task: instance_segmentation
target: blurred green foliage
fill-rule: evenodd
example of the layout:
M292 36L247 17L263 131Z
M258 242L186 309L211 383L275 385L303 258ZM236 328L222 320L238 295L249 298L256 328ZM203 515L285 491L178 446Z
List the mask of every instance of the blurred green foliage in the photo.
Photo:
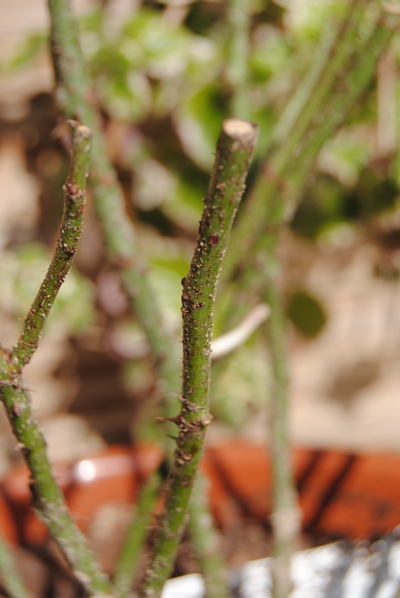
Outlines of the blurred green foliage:
M125 130L112 154L133 217L138 225L140 245L149 262L151 281L159 299L168 326L179 334L181 278L186 274L221 123L229 114L232 90L226 80L232 31L227 25L229 3L216 0L183 2L171 1L145 1L122 19L110 18L112 2L102 3L80 19L81 39L104 117L106 131L114 122ZM327 143L321 154L316 171L291 223L292 232L313 243L326 242L326 233L342 226L367 227L375 217L398 209L400 170L400 161L396 156L380 162L376 160L375 133L377 113L376 83L354 112L348 125ZM308 0L293 3L281 1L248 0L242 4L250 17L249 42L245 88L249 117L260 125L261 136L249 181L253 178L271 143L273 129L284 106L313 57L319 40L332 18L343 9L343 1L319 2ZM241 424L246 413L265 391L267 375L253 337L222 367L214 388L214 414L235 426ZM2 260L0 271L3 289L15 288L18 314L23 314L49 257L45 251L32 246ZM70 332L82 331L92 317L93 291L91 283L72 272L61 292L50 321L55 325L61 310L63 323ZM319 300L303 288L290 294L287 300L287 313L297 331L311 339L323 330L329 314ZM8 70L25 68L45 48L45 35L32 37L8 63ZM137 362L127 370L127 385L142 388L148 380L147 364L140 373ZM216 334L223 333L222 320L226 302L221 297L215 325ZM29 256L31 261L26 278L21 276ZM398 36L394 45L396 56L400 56L400 44ZM372 12L365 28L372 27L375 18ZM38 275L33 282L30 277L37 267ZM237 406L227 409L228 399Z
M43 279L43 274L48 268L52 255L50 250L42 244L32 242L19 246L13 251L3 252L0 264L0 284L2 291L0 298L1 310L14 319L21 320L28 312L32 302ZM72 269L61 288L47 322L45 331L46 335L62 333L66 335L83 334L94 322L93 304L95 299L94 286L88 279Z

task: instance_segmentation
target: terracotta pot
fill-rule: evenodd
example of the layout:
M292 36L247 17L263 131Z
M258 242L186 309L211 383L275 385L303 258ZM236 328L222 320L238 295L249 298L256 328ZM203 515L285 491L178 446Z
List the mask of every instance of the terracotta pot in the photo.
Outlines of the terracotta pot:
M353 455L337 451L318 451L297 448L293 453L293 463L303 517L303 527L306 532L332 537L353 538L378 536L388 532L400 524L400 456L387 454ZM139 485L157 468L163 458L160 449L153 446L141 445L131 449L126 447L112 446L102 453L78 462L72 467L54 465L54 471L78 525L84 530L99 508L113 502L131 504L135 500ZM209 496L212 510L219 525L224 529L237 525L243 516L264 521L269 516L271 503L270 486L270 465L268 455L262 447L241 441L236 441L207 449L201 466L210 480ZM25 467L14 469L0 487L0 524L7 541L25 545L40 544L47 538L47 532L30 509L29 475Z

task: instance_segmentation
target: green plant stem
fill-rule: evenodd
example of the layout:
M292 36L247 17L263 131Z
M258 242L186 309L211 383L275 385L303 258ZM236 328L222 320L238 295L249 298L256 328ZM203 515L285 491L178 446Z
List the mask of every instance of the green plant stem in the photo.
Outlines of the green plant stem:
M364 43L364 51L358 54L357 59L353 58L353 66L351 72L344 71L338 74L332 103L327 103L321 111L318 120L318 127L314 130L312 135L305 136L298 146L299 158L288 172L285 186L280 191L279 197L276 193L269 197L268 219L264 224L264 234L255 235L252 249L264 251L263 246L265 242L265 235L269 231L276 231L293 213L304 191L308 179L313 169L317 158L324 144L347 119L356 103L365 91L373 76L379 59L387 49L394 33L394 27L400 24L400 15L393 15L378 23ZM382 19L385 13L381 13ZM345 93L341 92L345 87Z
M23 583L21 576L17 570L11 554L10 548L0 532L0 580L9 598L32 598L30 593Z
M257 255L257 247L261 248L267 236L278 232L280 226L289 219L302 195L319 153L324 144L345 121L356 103L364 93L374 74L378 59L386 50L400 21L399 15L386 13L382 9L379 21L366 40L356 45L356 52L347 57L347 61L337 64L337 74L330 95L320 94L322 104L315 108L315 112L309 125L295 147L292 142L283 142L280 147L272 149L267 162L248 198L245 212L236 230L238 241L228 254L224 276L224 280L232 276L235 269L243 270L246 263L245 276L249 275L248 269L251 262L249 255Z
M122 550L118 560L116 569L113 578L114 585L119 597L124 598L128 597L132 589L137 572L139 563L139 558L141 554L144 542L151 524L161 485L161 479L160 475L157 471L143 486L140 491L134 516L128 530Z
M110 586L107 578L100 569L93 554L88 547L85 539L76 526L66 505L62 493L53 476L46 452L46 442L32 412L31 400L21 375L21 365L32 356L32 346L36 347L40 333L51 306L64 279L77 245L85 200L85 190L88 168L90 144L90 130L85 126L73 124L73 148L71 165L64 189L64 215L59 238L51 265L44 281L27 317L22 335L23 343L19 342L14 350L10 352L0 347L0 396L5 406L14 433L30 470L32 478L31 485L33 504L40 519L45 523L54 539L58 544L71 567L76 579L80 581L90 596L111 595Z
M102 573L93 554L88 547L84 537L76 526L66 505L62 493L53 476L46 452L46 442L32 412L30 394L24 389L24 381L12 363L9 354L2 348L0 354L0 397L4 404L15 435L17 439L29 468L32 476L31 487L33 505L38 516L47 527L50 533L59 546L67 560L77 580L83 585L90 596L111 595L110 586L106 576Z
M190 501L190 507L188 528L193 547L199 561L200 569L202 572L205 584L207 598L229 598L230 594L228 586L227 573L220 551L220 544L218 536L215 532L213 526L213 521L208 509L208 481L204 476L199 473L194 485L192 495Z
M79 126L71 120L73 131L73 149L69 174L64 189L64 210L59 237L52 260L43 282L25 320L24 326L17 344L12 350L12 361L20 369L29 362L32 356L37 349L42 330L57 294L71 266L82 230L86 195L86 185L91 145L91 130L85 126Z
M342 35L347 33L346 37L349 36L350 18L355 22L360 15L363 7L363 2L353 0L347 3L345 11L340 19L336 20L331 19L325 27L319 44L315 51L315 58L311 63L280 116L273 134L274 143L279 144L286 140L301 115L303 124L310 121L304 116L311 98L314 104L313 109L315 111L316 90L323 93L328 91L332 74L331 68L327 72L332 56L338 62L338 55L334 52L339 45L340 52L343 56L343 46L341 40Z
M304 93L302 106L290 129L287 129L287 134L282 151L275 152L274 171L280 173L287 165L287 161L299 155L298 144L308 135L318 128L319 122L319 112L329 101L333 88L339 89L338 80L344 90L346 86L344 80L348 75L348 67L362 46L358 32L359 26L368 4L367 0L352 0L349 4L343 20L337 30L337 34L328 53L324 49L325 42L323 38L321 53L325 55L325 60L323 64L317 51L315 62L310 65L309 72L316 68L316 63L319 68L319 77L315 78L313 86L309 86L308 95Z
M273 534L273 598L287 598L291 590L290 568L292 555L299 546L299 539L301 528L300 522L301 518L293 478L291 462L290 442L288 424L288 413L289 403L287 361L285 335L285 316L283 312L278 280L279 266L270 254L266 256L263 273L265 291L264 298L270 307L270 316L264 324L263 329L268 346L271 363L271 381L269 403L269 429L272 476L272 508L271 519Z
M272 365L272 383L270 419L272 468L273 472L273 513L272 520L274 535L274 597L279 598L286 598L290 590L288 573L290 565L290 559L295 547L299 521L292 479L287 426L287 377L284 344L284 318L279 301L276 279L277 268L275 254L275 249L280 227L283 223L286 215L291 212L300 196L320 150L324 142L331 137L337 128L348 115L357 100L372 78L378 58L385 50L394 32L387 28L387 23L381 22L374 28L365 44L368 51L359 55L352 72L346 79L346 93L336 93L334 106L326 105L317 120L318 126L310 137L302 140L300 154L301 158L289 174L286 185L280 192L279 201L271 202L264 234L255 242L256 254L252 267L248 268L245 275L250 282L249 293L257 287L258 291L271 308L270 318L264 325L268 341ZM336 82L336 88L340 88L344 83L339 72Z
M247 101L248 89L248 68L249 46L250 24L250 17L246 0L229 0L227 7L227 29L228 33L226 65L225 70L225 79L227 86L230 91L230 116L245 119L249 117L248 100Z
M348 117L355 104L365 91L376 71L376 66L379 59L386 51L393 36L395 28L400 22L400 15L384 18L385 13L381 12L381 19L364 43L364 51L359 53L356 60L354 59L351 71L347 73L343 70L336 79L334 102L333 106L326 105L318 118L318 126L312 136L305 136L298 146L298 151L302 158L302 168L295 167L290 174L290 185L295 188L303 187L303 182L313 167L316 159L324 143L329 139ZM345 87L345 94L341 91Z
M123 197L107 153L94 91L91 86L88 70L79 44L78 25L72 14L69 0L48 0L51 18L51 41L53 61L56 77L58 102L66 115L86 123L93 130L93 144L90 169L90 183L93 189L97 216L103 228L105 240L110 257L120 272L122 284L138 320L146 333L158 378L161 396L165 399L170 414L175 415L179 408L178 401L176 397L177 383L176 373L180 371L180 361L177 347L166 332L155 293L148 283L147 270L137 252L135 231L125 211Z
M269 345L272 367L272 383L270 420L273 479L273 513L272 520L274 535L274 597L286 598L290 590L288 573L291 555L295 546L299 520L292 480L286 423L287 413L287 385L286 360L284 348L284 319L279 304L275 273L275 248L282 224L289 218L302 194L319 152L324 144L345 120L373 77L377 61L388 45L399 17L395 15L389 15L374 27L367 38L357 42L353 53L350 31L360 21L364 7L359 3L353 3L352 28L348 28L347 42L340 48L339 57L334 61L335 70L323 74L323 80L315 77L316 84L320 86L318 102L313 102L311 97L305 103L306 93L301 99L304 104L303 108L297 107L298 116L292 128L287 128L285 135L294 137L272 150L269 163L264 172L265 179L258 182L249 200L251 211L238 233L241 240L247 235L250 240L247 251L243 251L243 243L239 243L243 267L238 273L237 285L247 289L248 296L258 296L267 301L271 309L270 318L264 326ZM232 265L240 254L238 250L230 256ZM252 262L249 266L249 252L253 252ZM309 94L314 93L313 86L309 85ZM326 59L331 60L331 53L325 53ZM307 109L308 105L313 107L313 112Z
M357 35L358 25L366 4L363 0L352 0L339 25L330 51L326 51L326 39L322 40L314 60L304 77L306 83L300 84L301 91L300 96L290 110L297 112L297 118L293 119L291 127L284 127L285 138L282 133L282 124L278 123L276 137L278 142L270 150L261 173L247 198L245 209L235 229L238 241L228 252L223 275L224 280L230 278L237 267L250 261L249 256L254 253L254 246L260 236L265 233L265 227L269 225L270 217L269 213L277 200L281 206L282 213L281 218L285 217L286 206L281 199L282 194L301 194L302 190L294 186L290 172L294 167L297 174L304 171L304 161L299 146L305 139L309 143L317 133L318 127L322 120L321 115L327 113L335 120L337 128L343 121L346 116L337 111L336 105L338 98L347 96L347 84L355 76L354 71L358 66L357 61L363 54L370 60L368 42L361 43ZM360 89L357 98L361 95L363 89ZM321 62L321 54L326 58ZM306 80L312 80L313 86Z
M206 429L211 420L209 411L210 367L210 344L213 321L213 312L217 283L233 219L244 189L244 183L257 137L257 127L239 119L228 119L224 123L217 147L217 151L195 249L188 276L183 280L182 305L183 327L183 364L182 405L180 414L174 421L179 429L174 461L166 486L165 497L166 503L156 531L154 546L145 578L139 589L139 596L150 598L159 596L165 581L170 573L184 523L189 499L203 450Z
M111 258L119 269L123 286L138 320L145 332L151 351L157 376L160 394L165 400L165 412L167 416L175 416L179 409L177 395L180 373L180 357L177 349L178 345L167 334L156 297L148 282L146 267L138 255L135 239L135 232L125 213L123 197L107 154L94 92L91 86L88 72L79 43L78 26L72 14L69 0L49 0L52 28L52 53L57 85L57 97L60 105L68 117L74 116L90 125L93 131L93 143L90 181L93 188L97 214L104 231L106 244ZM127 555L123 550L121 568L125 570ZM127 541L129 545L131 532ZM139 531L135 538L139 539Z

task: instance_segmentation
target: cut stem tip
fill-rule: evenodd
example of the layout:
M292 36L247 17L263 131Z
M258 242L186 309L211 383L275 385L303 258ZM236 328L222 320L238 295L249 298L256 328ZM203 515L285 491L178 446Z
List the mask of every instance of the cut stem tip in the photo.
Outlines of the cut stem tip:
M222 127L224 133L233 139L248 144L255 144L258 136L259 129L257 125L253 123L243 120L236 118L229 118L224 121Z

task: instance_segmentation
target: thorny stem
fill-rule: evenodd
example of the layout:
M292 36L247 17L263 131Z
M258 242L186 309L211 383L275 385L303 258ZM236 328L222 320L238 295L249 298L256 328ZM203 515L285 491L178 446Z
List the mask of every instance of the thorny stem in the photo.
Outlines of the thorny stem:
M233 220L244 189L244 183L258 134L257 126L237 119L227 119L224 123L217 147L217 151L195 249L188 276L183 280L182 305L183 329L183 375L181 412L174 420L179 429L174 461L165 489L166 503L156 533L152 555L144 580L139 589L139 597L144 598L155 598L159 596L165 581L170 573L184 523L191 492L203 451L206 429L211 420L209 411L210 367L210 345L213 321L213 310L219 274Z
M51 18L51 42L53 62L56 76L58 102L67 116L86 123L93 130L93 144L90 168L90 183L93 189L97 216L103 228L107 248L111 259L120 272L122 284L140 324L146 333L158 378L161 396L166 400L168 412L175 415L179 408L176 396L177 388L177 374L180 370L180 361L176 345L166 332L155 293L148 283L147 270L137 252L135 231L125 212L123 196L107 153L101 126L101 122L94 92L91 85L88 70L80 47L78 35L78 25L72 14L69 0L48 0Z
M11 424L31 473L32 479L30 484L34 508L38 516L47 527L51 535L57 543L67 560L75 577L85 588L89 596L94 596L100 593L111 595L109 583L106 576L101 571L93 554L88 547L85 538L76 526L66 505L61 491L53 475L47 456L45 439L33 415L30 396L24 387L24 381L11 362L10 357L3 348L0 353L0 397L5 406Z
M135 230L125 214L124 201L114 170L110 163L107 153L94 91L91 86L89 75L79 43L78 26L72 15L69 0L48 0L51 17L52 29L51 41L53 62L56 76L58 101L67 116L73 116L88 124L93 129L93 141L90 182L93 188L97 214L104 231L106 244L111 258L120 272L122 284L140 324L143 328L149 343L157 375L160 394L165 401L165 411L168 416L175 416L179 408L176 396L179 382L180 358L176 344L166 331L155 293L148 283L146 267L138 255L135 239ZM124 561L128 550L128 546L121 557Z
M66 558L77 580L81 582L89 596L111 595L109 580L100 569L93 554L88 547L85 539L76 526L66 505L61 491L54 478L47 455L45 439L33 415L30 397L21 374L21 366L32 356L31 344L36 347L40 333L51 306L62 283L76 249L85 201L85 191L90 149L90 130L85 126L73 123L73 147L71 165L64 189L64 216L61 228L60 236L50 268L28 315L22 336L28 343L26 351L24 342L19 342L12 352L0 347L0 397L4 404L13 430L31 473L31 488L33 503L39 518L44 522Z
M285 184L281 188L279 194L273 193L268 198L269 202L268 218L263 224L264 234L256 234L253 243L253 250L262 249L265 242L265 234L268 228L276 233L279 228L293 213L303 192L318 155L324 144L346 120L357 101L362 95L374 75L378 59L386 51L394 32L393 28L385 26L382 22L377 24L370 36L365 42L365 51L359 55L357 61L353 58L353 67L351 73L342 73L338 76L333 98L334 104L327 103L321 110L317 120L318 126L312 134L305 136L298 145L296 151L299 157L288 170ZM397 25L400 21L400 17L397 15ZM345 83L345 93L341 92Z
M149 343L157 375L160 393L165 400L165 411L168 416L175 416L178 410L177 394L180 369L180 359L176 345L166 331L155 295L148 282L146 268L137 253L134 228L125 214L123 197L107 154L94 92L91 86L89 76L79 43L77 24L71 12L69 0L48 0L52 24L52 57L56 76L58 101L67 116L74 116L86 123L93 129L93 143L90 181L93 188L97 215L103 227L107 247L111 258L119 269L122 283L138 320L145 332ZM125 560L126 551L120 556Z
M270 248L274 245L268 235L276 238L281 227L292 215L305 188L308 179L314 167L317 157L325 142L332 137L337 129L345 122L354 106L365 91L373 76L379 59L387 49L394 33L395 28L400 22L400 15L385 15L382 11L380 20L364 43L364 49L357 57L352 59L352 69L347 75L345 71L338 73L332 101L321 108L319 116L314 118L319 126L310 134L305 136L298 145L296 151L296 157L287 173L285 183L279 188L270 187L270 193L264 198L267 208L261 231L254 231L252 251L257 255L259 251L263 252L266 243ZM257 195L257 186L254 190L254 200L260 202L261 195Z
M58 242L49 268L25 320L24 326L17 345L12 349L12 363L20 369L29 362L37 348L43 328L57 294L70 268L75 255L83 224L86 193L86 185L91 145L91 130L85 126L79 126L71 120L74 133L73 149L68 177L64 187L64 210Z
M387 15L382 9L380 19L364 43L364 49L350 65L352 69L350 73L340 72L336 82L334 107L325 104L320 116L317 120L318 126L315 132L310 138L304 137L302 141L298 146L298 151L302 158L303 164L301 168L295 167L290 174L290 185L295 189L303 188L306 178L312 169L316 159L325 141L330 138L338 128L348 117L357 100L362 96L375 73L378 60L386 51L394 34L396 28L400 23L400 14L394 15ZM298 201L298 193L293 198L285 201L287 206ZM290 194L289 187L283 193Z
M285 132L289 138L294 131L295 144L292 139L282 141L281 149L274 149L264 173L264 180L260 180L249 199L251 212L239 230L240 241L247 236L249 249L243 252L243 243L237 244L242 254L241 259L246 268L241 271L237 284L247 289L248 296L258 296L269 303L271 310L270 318L265 325L271 356L273 385L271 403L270 419L273 478L273 509L274 549L275 557L274 594L276 598L286 597L290 590L288 573L290 560L299 524L288 449L287 418L287 378L284 353L284 320L278 300L274 270L276 244L282 224L289 217L302 193L319 152L325 142L345 120L372 78L378 59L385 51L400 20L399 15L387 15L381 10L380 19L366 40L356 44L356 53L352 52L350 39L347 35L347 51L339 50L344 60L336 60L335 79L324 77L331 90L331 97L319 91L320 101L314 105L314 114L298 110L298 122ZM357 0L352 5L352 18L358 23L364 8ZM303 104L312 103L313 87L309 85L310 98ZM230 255L233 265L239 254L238 250ZM252 264L248 260L250 249L253 253Z

